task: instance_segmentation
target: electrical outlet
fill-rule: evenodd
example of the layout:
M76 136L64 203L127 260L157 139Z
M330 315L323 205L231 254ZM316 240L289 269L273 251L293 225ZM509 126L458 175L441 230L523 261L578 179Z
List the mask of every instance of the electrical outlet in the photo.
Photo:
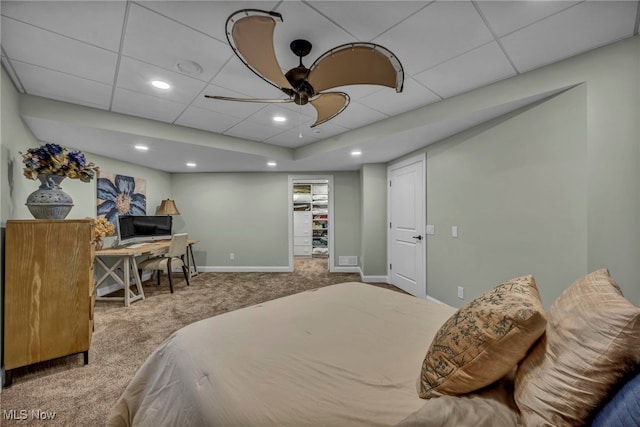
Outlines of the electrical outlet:
M235 255L234 253L230 253L229 255L229 259L231 260L235 260Z
M463 299L464 299L464 287L460 286L458 286L457 290L457 294L458 298Z

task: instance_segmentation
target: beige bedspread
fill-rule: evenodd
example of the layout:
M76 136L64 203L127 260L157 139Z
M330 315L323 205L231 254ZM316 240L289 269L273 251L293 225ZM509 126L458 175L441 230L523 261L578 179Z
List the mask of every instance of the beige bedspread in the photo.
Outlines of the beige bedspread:
M420 399L417 394L416 383L427 347L438 328L456 310L452 307L423 300L367 284L343 283L297 294L210 318L190 325L171 335L143 364L115 406L108 424L112 426L134 425L144 426L388 426L418 418L431 410L424 403L438 407L442 405Z

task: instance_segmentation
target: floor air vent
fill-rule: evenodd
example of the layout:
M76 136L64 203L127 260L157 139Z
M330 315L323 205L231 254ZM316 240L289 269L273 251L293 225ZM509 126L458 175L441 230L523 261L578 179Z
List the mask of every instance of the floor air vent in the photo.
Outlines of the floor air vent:
M339 256L339 265L344 266L356 266L358 265L358 261L357 256Z

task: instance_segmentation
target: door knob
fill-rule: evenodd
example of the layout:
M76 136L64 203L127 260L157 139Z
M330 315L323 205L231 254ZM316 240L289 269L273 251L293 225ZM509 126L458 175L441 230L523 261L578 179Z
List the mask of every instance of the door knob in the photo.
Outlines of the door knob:
M419 240L419 241L422 240L422 235L416 235L418 236L413 236L413 238Z

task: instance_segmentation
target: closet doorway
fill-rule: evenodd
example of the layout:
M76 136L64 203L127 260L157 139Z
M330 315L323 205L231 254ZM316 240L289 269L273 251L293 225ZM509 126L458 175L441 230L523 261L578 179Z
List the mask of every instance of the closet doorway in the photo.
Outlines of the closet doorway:
M303 265L307 263L294 261L318 259L326 261L326 269L333 272L334 233L333 214L333 175L290 175L289 180L289 198L289 267L293 272L297 266Z

